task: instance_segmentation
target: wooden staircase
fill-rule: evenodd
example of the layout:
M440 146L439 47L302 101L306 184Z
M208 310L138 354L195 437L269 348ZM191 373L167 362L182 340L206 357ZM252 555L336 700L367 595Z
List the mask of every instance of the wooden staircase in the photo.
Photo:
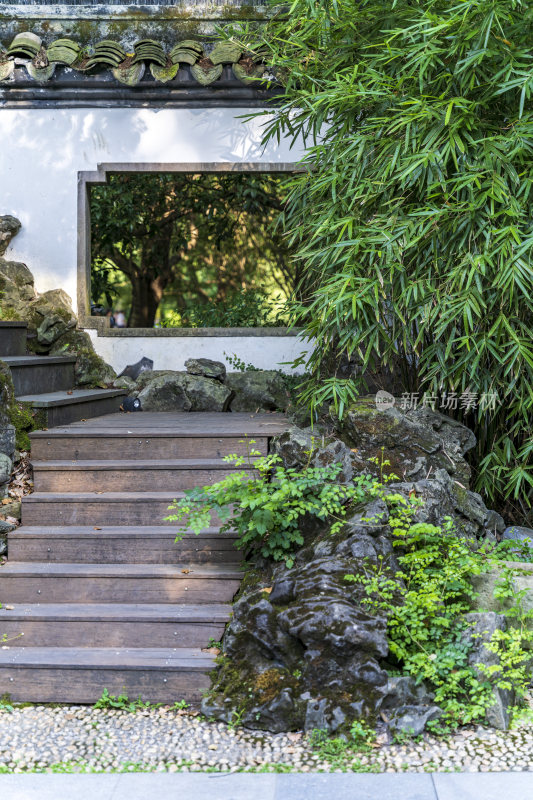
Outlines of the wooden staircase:
M284 418L275 414L143 413L109 415L31 434L35 493L24 498L22 505L22 527L9 534L9 560L0 570L0 601L9 608L0 609L0 633L13 637L7 649L0 649L0 694L7 692L13 701L94 703L106 687L113 695L121 692L153 702L198 701L208 685L214 656L203 651L211 639L219 640L231 611L230 603L241 582L240 557L231 534L221 535L217 526L198 536L187 531L179 544L174 543L177 524L163 522L170 501L192 486L215 482L233 469L223 459L224 454L247 452L246 437L255 441L254 448L266 454L269 438L286 429Z
M40 356L27 353L27 322L0 321L0 359L10 367L16 399L27 404L40 413L41 424L47 428L118 411L122 398L127 393L118 389L86 389L74 388L75 381L74 370L76 356Z

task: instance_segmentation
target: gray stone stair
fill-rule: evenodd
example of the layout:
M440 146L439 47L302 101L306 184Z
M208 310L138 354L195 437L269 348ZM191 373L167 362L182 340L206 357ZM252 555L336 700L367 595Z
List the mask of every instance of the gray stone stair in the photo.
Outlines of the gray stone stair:
M76 356L40 356L26 353L27 323L22 322L0 321L0 359L10 367L16 399L27 404L39 413L40 424L45 428L49 428L118 411L125 391L116 389L75 389L74 367L76 360Z
M119 407L125 392L119 389L81 389L76 389L18 396L17 400L28 404L33 408L41 412L41 418L45 427L52 428L75 421L92 418L100 415L117 411Z
M26 354L26 349L27 323L16 321L6 321L0 320L0 335L1 351L4 356L22 356Z
M75 356L48 356L26 355L24 356L9 356L1 359L10 367L16 397L32 394L40 395L49 392L72 390L75 384L74 373Z

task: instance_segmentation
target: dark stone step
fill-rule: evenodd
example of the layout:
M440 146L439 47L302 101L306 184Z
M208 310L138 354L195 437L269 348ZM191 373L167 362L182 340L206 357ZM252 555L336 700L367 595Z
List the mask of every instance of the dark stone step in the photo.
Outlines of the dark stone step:
M26 352L27 323L19 321L4 321L0 320L0 360L5 360L5 357L20 356L24 356Z
M127 392L117 389L75 389L68 391L59 391L19 396L18 400L27 403L41 412L44 426L49 428L118 411L123 398Z
M72 389L75 383L74 372L75 356L37 356L13 356L3 359L11 370L15 393L16 397L32 394L31 395Z

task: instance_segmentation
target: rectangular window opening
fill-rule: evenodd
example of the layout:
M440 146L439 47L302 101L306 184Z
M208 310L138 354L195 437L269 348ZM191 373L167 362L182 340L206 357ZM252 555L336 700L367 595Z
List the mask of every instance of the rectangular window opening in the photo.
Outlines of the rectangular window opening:
M108 321L99 324L131 330L158 329L175 334L192 329L282 328L287 325L287 303L291 297L300 297L302 290L297 262L293 260L289 238L283 234L280 222L287 191L287 174L294 170L293 165L268 165L264 167L233 164L201 169L191 165L156 169L110 165L97 181L90 172L84 183L80 221L85 234L80 249L81 305L91 317L106 317Z

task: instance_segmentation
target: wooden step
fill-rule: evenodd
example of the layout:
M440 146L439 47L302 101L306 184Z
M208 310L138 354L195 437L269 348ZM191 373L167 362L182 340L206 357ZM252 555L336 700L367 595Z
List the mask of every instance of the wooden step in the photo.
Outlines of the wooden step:
M95 703L106 687L111 694L125 693L154 702L197 701L209 685L214 656L201 651L210 638L220 640L242 578L241 555L235 548L235 534L220 534L220 520L214 519L212 528L196 537L183 523L165 522L170 503L190 487L208 484L234 472L221 458L229 453L268 452L269 438L286 430L287 422L281 415L214 413L158 413L107 414L91 419L86 411L81 421L62 425L59 417L51 418L57 427L32 433L32 454L36 491L22 500L23 526L9 535L9 561L0 568L0 632L14 638L0 652L0 686L16 701L36 702ZM40 403L47 410L73 408L78 402L56 403L49 393ZM174 541L178 527L185 534L179 544Z
M113 414L57 428L52 431L36 431L31 434L32 444L32 456L35 461L66 460L103 460L116 459L118 453L121 460L217 459L232 453L247 454L251 448L265 455L268 449L268 439L286 430L288 421L281 415L268 414L223 413L140 412L129 414Z
M169 507L171 502L184 496L181 492L157 492L143 493L139 492L75 493L36 493L25 496L22 505L22 525L100 525L123 526L172 525L176 526L176 522L165 522L165 518L170 514ZM214 517L213 524L218 524L218 520Z
M111 436L99 434L80 435L71 433L58 435L56 427L53 431L37 431L30 434L32 457L37 461L64 460L103 460L116 458L119 453L122 460L165 460L195 458L219 459L230 454L248 455L246 441L241 437L207 437L195 436L187 438L170 433L163 435L146 432L140 436L137 431L133 433L122 432ZM266 456L268 448L268 438L256 438L253 447ZM128 419L133 415L127 414Z
M259 474L255 470L242 466L236 467L219 459L182 459L178 460L111 460L107 461L97 460L32 462L35 492L89 492L93 491L116 492L146 492L157 491L164 487L166 491L180 491L215 483L237 472L245 472L249 477Z
M5 357L14 356L21 356L25 355L26 349L27 323L20 321L6 321L0 320L0 359L4 360Z
M226 603L231 601L239 587L242 572L234 566L203 564L162 565L158 564L100 564L8 562L0 570L0 595L4 604L25 603L209 603Z
M7 363L11 370L15 393L16 397L32 394L38 394L72 389L75 383L74 372L75 356L11 356L2 360Z
M75 563L145 563L175 564L182 563L217 563L238 564L242 556L235 546L236 538L235 534L221 534L218 528L211 528L201 534L187 533L179 543L175 542L176 527L134 526L129 527L93 526L37 527L22 526L9 534L9 556L12 561Z
M49 428L118 411L126 391L118 389L75 389L68 391L57 391L38 394L29 394L18 397L19 401L27 403L40 411L43 418L42 424Z
M0 684L14 702L46 703L51 702L92 704L100 697L105 687L112 694L126 693L130 698L142 697L144 701L170 703L183 699L190 703L199 703L203 692L210 686L209 673L215 657L196 648L113 648L11 647L0 651Z
M142 647L149 643L151 647L208 647L210 639L220 641L231 612L231 605L214 604L150 604L19 604L0 611L0 630L9 638L9 647L87 647Z

